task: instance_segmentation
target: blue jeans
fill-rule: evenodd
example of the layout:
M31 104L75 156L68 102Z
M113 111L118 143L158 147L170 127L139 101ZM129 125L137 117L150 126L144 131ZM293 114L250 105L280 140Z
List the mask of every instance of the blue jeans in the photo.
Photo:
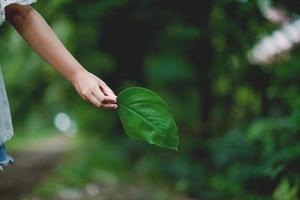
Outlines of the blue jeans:
M5 144L0 142L0 166L6 165L10 164L14 162L13 158L7 154L5 146Z

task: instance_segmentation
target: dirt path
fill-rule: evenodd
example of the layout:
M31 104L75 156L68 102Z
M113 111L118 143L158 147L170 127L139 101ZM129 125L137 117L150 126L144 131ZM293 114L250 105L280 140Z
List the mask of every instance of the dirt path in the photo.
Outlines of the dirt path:
M62 157L71 146L72 139L61 136L51 138L46 140L12 155L16 162L13 166L6 168L4 173L0 174L0 200L20 200L24 199L37 200L40 198L32 197L32 193L38 184L45 180L53 168L54 169L60 162ZM116 178L115 181L103 181L89 184L85 187L81 189L77 189L71 188L60 191L53 199L58 200L125 200L130 199L134 200L138 199L149 200L157 199L186 200L192 200L192 199L176 195L172 195L169 193L164 193L158 188L152 188L145 185L124 183Z
M31 193L37 184L46 177L48 171L56 166L60 160L62 156L67 149L70 139L60 136L47 140L34 146L11 155L15 160L15 164L5 169L4 173L0 174L0 200L19 200Z

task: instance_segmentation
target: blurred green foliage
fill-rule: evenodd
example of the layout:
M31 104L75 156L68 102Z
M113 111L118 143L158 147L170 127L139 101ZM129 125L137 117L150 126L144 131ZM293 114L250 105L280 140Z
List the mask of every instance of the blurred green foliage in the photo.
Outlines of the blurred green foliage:
M247 59L247 53L259 39L277 28L263 17L258 8L256 1L236 1L228 0L208 1L200 6L198 1L170 1L142 0L138 1L114 0L88 0L39 1L35 6L50 23L69 49L87 69L105 80L117 93L128 86L144 86L156 91L168 102L179 126L181 143L178 153L161 150L129 139L124 135L119 121L115 113L98 110L83 102L72 87L25 45L19 36L7 24L1 28L0 46L1 50L0 58L7 84L15 125L22 133L39 132L44 129L51 129L53 118L57 112L68 112L77 123L81 133L96 133L123 149L106 162L112 162L113 158L127 163L123 170L133 169L137 175L156 181L165 181L173 190L201 199L297 199L300 182L300 144L299 135L300 105L299 84L300 62L299 49L294 49L288 59L272 65L260 67L251 65ZM76 181L77 172L71 178Z

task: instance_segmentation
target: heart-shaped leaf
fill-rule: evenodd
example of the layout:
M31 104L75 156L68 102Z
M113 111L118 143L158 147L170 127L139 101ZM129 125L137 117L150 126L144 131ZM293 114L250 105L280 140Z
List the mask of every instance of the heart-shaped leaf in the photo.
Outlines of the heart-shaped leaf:
M146 141L151 144L154 144L158 146L176 150L179 142L177 126L168 106L158 95L151 91L147 89L139 87L133 87L125 90L118 95L118 113L124 128L127 135L132 138Z

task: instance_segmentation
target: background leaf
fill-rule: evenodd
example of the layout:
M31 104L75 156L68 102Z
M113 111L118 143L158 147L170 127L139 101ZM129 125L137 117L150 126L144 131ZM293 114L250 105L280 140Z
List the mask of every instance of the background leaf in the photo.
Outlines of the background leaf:
M119 103L118 113L127 135L135 139L145 140L151 144L154 144L158 146L172 149L177 150L178 142L178 133L176 124L170 111L166 103L156 94L150 90L138 87L132 87L121 92L118 97L118 105Z

